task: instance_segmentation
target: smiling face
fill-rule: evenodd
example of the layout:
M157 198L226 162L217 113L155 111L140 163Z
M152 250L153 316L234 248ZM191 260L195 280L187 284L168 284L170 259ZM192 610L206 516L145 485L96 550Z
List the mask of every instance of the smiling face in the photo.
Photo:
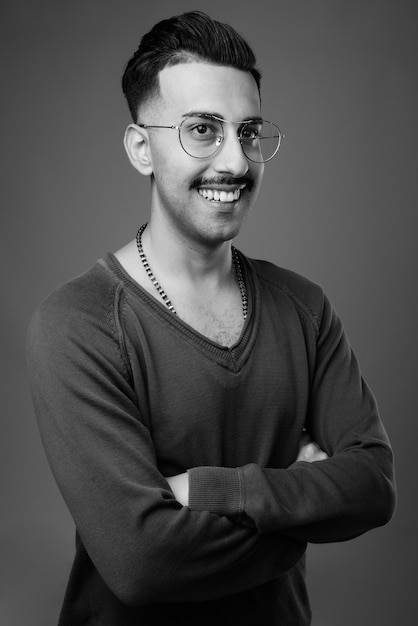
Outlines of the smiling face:
M264 166L250 161L244 155L238 136L239 125L224 123L224 139L219 150L212 156L201 159L194 158L185 152L180 144L178 130L160 129L147 129L149 168L148 173L152 173L152 196L151 219L164 220L172 232L205 245L216 245L229 240L237 235L244 219L254 204L262 178ZM149 125L179 125L187 114L194 113L208 113L233 122L239 122L260 117L260 101L257 86L251 74L231 67L192 62L164 68L159 74L161 96L140 112L140 122ZM198 128L196 132L206 132L206 128Z

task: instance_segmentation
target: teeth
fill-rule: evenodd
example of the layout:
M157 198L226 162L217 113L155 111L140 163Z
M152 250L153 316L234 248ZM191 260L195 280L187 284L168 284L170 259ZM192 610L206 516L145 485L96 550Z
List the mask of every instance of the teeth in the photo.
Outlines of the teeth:
M239 200L241 190L237 189L233 191L228 192L209 189L199 189L198 191L201 196L206 199L211 201L222 202L231 202Z

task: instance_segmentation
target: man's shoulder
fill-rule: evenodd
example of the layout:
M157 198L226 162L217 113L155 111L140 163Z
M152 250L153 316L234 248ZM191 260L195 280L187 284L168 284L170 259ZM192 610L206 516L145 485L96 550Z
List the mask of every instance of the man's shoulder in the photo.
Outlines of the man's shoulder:
M265 260L253 259L248 259L259 280L269 288L274 290L278 290L287 297L291 299L296 306L312 318L317 325L321 319L324 303L325 294L321 286L310 279L290 269L284 268Z
M68 309L90 307L95 304L100 305L106 297L110 295L116 289L116 284L107 270L105 264L100 260L86 271L72 278L53 290L39 305L44 308L57 307L64 307Z
M96 324L95 320L102 322L112 314L115 296L118 284L106 269L104 263L98 261L95 265L85 272L69 280L53 290L49 295L44 298L34 311L30 324L30 328L43 329L53 334L57 332L66 333L74 326L81 327L83 322Z
M28 326L26 342L28 365L32 376L36 376L36 370L44 372L49 369L70 373L76 368L83 368L83 371L92 371L105 363L112 363L115 371L119 371L129 377L129 367L127 363L123 339L120 327L119 306L123 290L117 279L102 261L98 261L94 266L84 273L64 283L49 294L35 309Z

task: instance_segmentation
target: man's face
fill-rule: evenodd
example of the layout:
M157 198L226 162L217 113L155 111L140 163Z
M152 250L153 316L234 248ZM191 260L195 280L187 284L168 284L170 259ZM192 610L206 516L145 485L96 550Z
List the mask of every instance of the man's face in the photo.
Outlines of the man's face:
M153 175L152 202L152 216L156 214L167 222L171 230L199 243L212 246L231 239L237 235L244 219L254 204L262 178L264 166L250 161L244 155L237 135L238 125L224 123L224 140L216 155L202 159L196 159L186 153L180 145L177 130L149 129L150 147ZM161 95L154 108L149 108L141 116L141 123L161 125L179 125L189 112L209 113L230 121L239 122L260 117L260 101L257 86L251 74L229 67L198 63L176 65L163 69L159 74Z

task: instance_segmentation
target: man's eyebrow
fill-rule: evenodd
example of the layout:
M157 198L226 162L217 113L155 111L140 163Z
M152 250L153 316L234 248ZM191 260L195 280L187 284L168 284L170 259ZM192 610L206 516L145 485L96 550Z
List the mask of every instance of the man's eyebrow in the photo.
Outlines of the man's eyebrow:
M183 118L190 117L220 117L222 120L222 116L218 113L213 111L212 112L206 111L200 111L192 110L182 115Z
M192 110L182 115L183 118L190 117L206 117L208 118L215 117L225 121L233 121L231 120L225 120L221 114L217 112L213 111L209 112L210 111L200 111ZM237 123L244 123L249 122L258 123L263 121L260 116L254 116L252 117L248 117Z
M245 119L245 122L260 123L262 123L264 119L259 116L254 116L256 117L250 117Z

